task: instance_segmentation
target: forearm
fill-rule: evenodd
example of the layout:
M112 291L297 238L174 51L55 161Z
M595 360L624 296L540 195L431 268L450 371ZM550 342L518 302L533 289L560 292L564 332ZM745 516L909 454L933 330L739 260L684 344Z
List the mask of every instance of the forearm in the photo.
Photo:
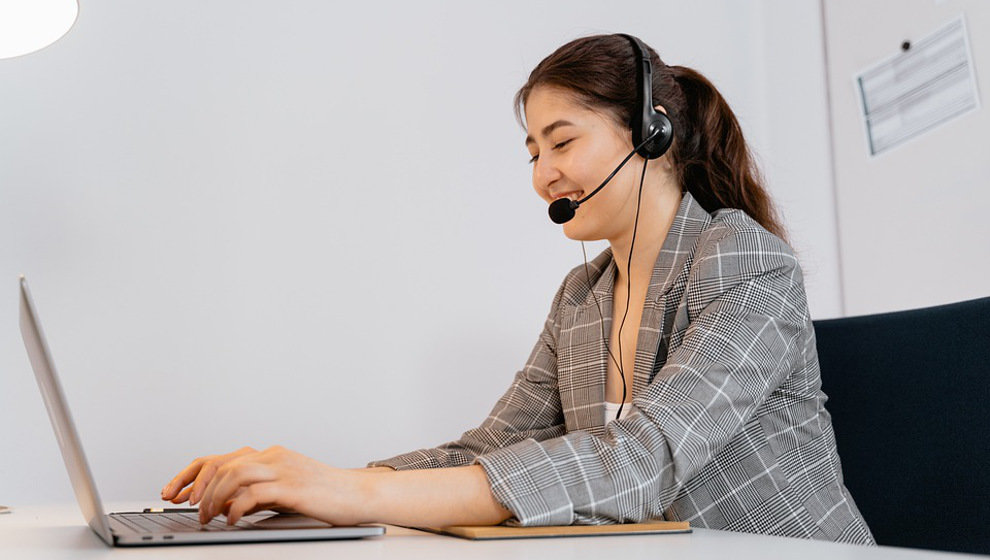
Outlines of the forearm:
M482 467L477 465L463 467L385 472L367 472L362 491L365 496L363 516L367 521L409 526L441 527L455 525L492 525L497 524L512 516L511 512L499 504L492 495L488 479Z

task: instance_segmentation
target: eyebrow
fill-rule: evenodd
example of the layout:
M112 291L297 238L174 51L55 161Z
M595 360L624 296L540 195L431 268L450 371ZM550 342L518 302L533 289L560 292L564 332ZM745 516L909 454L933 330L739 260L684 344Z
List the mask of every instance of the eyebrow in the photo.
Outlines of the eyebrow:
M542 129L541 135L544 137L550 136L548 135L558 128L565 126L574 126L574 123L566 120L561 119L554 122L548 125ZM531 135L527 135L525 142L525 145L528 146L532 143L535 143L535 141Z

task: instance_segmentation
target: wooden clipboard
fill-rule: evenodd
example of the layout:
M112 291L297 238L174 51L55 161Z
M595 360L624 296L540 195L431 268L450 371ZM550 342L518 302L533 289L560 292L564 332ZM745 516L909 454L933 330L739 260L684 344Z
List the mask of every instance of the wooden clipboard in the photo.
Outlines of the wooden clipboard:
M651 521L646 523L602 525L543 526L531 527L483 526L454 526L441 528L423 527L415 527L417 529L434 533L475 540L566 537L587 536L605 536L684 533L692 532L688 522L660 521Z

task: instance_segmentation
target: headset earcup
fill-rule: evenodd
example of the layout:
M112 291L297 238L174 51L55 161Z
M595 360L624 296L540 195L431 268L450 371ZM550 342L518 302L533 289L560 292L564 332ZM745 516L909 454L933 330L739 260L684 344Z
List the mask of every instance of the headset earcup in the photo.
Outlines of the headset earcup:
M653 140L644 145L637 153L646 159L655 159L661 157L669 148L672 143L673 137L673 129L671 121L666 114L654 111L654 113L651 117L645 134L635 141L637 144L659 130L658 136Z

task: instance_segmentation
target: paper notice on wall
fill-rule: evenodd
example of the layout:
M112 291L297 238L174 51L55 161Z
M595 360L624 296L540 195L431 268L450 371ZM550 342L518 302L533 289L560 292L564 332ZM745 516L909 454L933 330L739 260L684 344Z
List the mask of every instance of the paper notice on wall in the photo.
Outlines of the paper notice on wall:
M979 108L979 100L971 51L968 39L964 18L961 16L931 34L916 41L905 41L900 52L873 65L856 76L857 93L860 99L870 154L875 156L963 114Z

